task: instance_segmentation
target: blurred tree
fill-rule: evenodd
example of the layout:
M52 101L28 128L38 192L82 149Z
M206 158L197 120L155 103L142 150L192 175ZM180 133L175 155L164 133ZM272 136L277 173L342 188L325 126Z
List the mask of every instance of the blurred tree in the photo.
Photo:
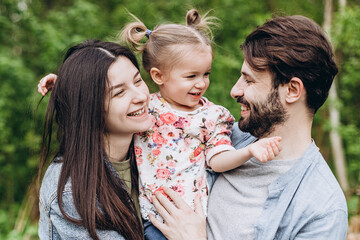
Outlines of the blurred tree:
M158 23L167 22L184 23L186 11L194 7L204 13L209 10L213 10L210 14L219 18L222 28L215 29L214 59L211 76L211 83L205 97L228 108L236 118L240 115L240 108L229 95L230 89L240 76L240 70L243 58L240 47L247 34L273 15L287 15L300 14L309 17L322 24L324 17L323 1L313 0L288 1L284 0L255 0L251 1L241 0L161 0L150 2L135 0L0 0L0 174L3 179L0 183L0 239L11 239L36 238L36 227L28 222L29 204L24 199L27 187L31 182L36 171L42 132L42 123L48 97L44 99L37 110L37 104L41 97L36 93L36 86L41 77L50 72L56 73L66 48L85 39L98 39L116 41L116 35L125 23L132 20L125 9L139 17L151 30ZM350 191L349 213L359 211L360 202L356 190L360 188L360 147L360 120L359 116L360 100L360 79L358 75L360 68L360 0L348 0L344 15L336 12L332 27L332 38L336 51L340 72L337 78L338 102L334 103L329 101L325 104L339 106L340 113L339 132L343 140ZM321 108L314 121L313 137L332 168L334 158L332 154L328 135L332 129L329 120L329 108ZM149 84L153 92L157 89L143 70L143 76ZM24 202L20 217L16 218L22 201ZM17 218L18 222L16 231L11 231Z

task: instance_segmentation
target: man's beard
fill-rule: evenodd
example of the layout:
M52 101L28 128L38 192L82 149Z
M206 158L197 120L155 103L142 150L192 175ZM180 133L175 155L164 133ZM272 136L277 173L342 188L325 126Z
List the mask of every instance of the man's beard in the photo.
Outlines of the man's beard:
M268 98L264 102L260 102L249 104L243 97L239 97L236 102L246 105L250 111L248 117L245 119L241 117L238 124L240 129L245 132L249 132L254 136L258 138L265 137L274 131L275 126L285 122L288 117L287 113L280 101L279 96L278 90L276 89L269 93Z

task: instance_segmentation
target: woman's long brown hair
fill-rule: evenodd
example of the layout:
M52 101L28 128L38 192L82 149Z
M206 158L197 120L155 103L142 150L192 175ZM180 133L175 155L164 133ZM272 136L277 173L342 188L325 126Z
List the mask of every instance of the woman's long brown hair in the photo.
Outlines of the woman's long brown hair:
M120 56L126 57L139 69L136 59L130 50L115 43L96 41L87 41L69 49L59 70L58 77L50 98L45 118L44 131L39 172L43 169L49 157L50 147L52 139L52 131L55 119L57 126L57 136L59 143L58 156L61 156L62 168L58 183L58 201L61 212L68 221L86 228L93 239L99 239L96 229L117 231L127 239L143 239L142 225L137 216L135 206L129 194L124 185L110 169L104 149L105 123L105 106L106 90L108 86L107 72L111 64ZM62 193L66 183L71 178L73 199L76 208L82 220L74 219L67 214L62 206ZM131 145L129 152L133 187L137 187L138 174L135 161L133 145Z

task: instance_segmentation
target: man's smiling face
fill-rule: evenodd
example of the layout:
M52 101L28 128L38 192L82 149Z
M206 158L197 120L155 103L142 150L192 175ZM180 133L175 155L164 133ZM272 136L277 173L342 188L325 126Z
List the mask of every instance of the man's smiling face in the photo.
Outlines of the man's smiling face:
M256 137L260 138L268 136L273 131L275 126L286 121L287 115L286 111L280 100L278 89L273 89L272 81L272 77L269 71L255 71L249 67L246 61L244 61L241 71L241 76L237 82L233 87L231 91L231 96L236 99L241 106L241 116L239 120L239 128L245 132L249 132Z

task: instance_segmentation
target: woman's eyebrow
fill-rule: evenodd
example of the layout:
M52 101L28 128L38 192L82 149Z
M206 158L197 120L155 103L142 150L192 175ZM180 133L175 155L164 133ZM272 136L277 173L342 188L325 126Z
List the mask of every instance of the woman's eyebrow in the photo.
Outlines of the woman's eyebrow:
M126 84L123 83L121 83L110 87L109 90L110 91L111 91L116 88L122 87L122 86ZM138 70L134 75L133 78L135 79L140 73Z

